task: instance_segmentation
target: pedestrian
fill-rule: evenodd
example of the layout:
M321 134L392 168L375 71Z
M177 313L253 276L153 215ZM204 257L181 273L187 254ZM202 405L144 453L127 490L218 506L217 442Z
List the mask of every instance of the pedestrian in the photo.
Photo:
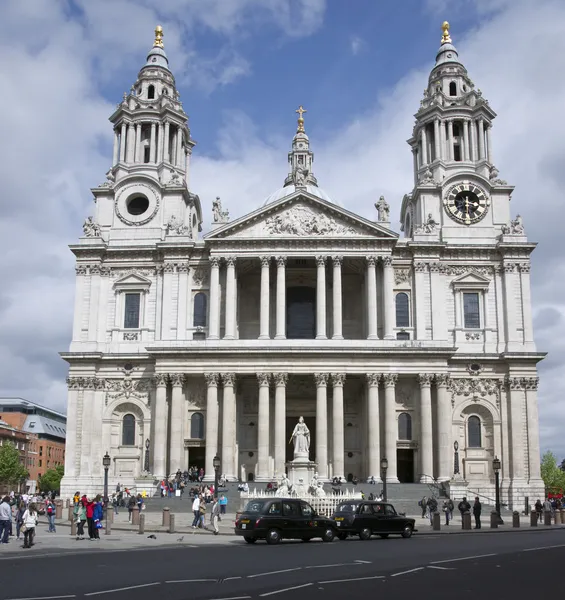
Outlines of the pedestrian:
M550 498L546 498L543 504L543 512L545 513L549 512L551 515L553 512L553 508L549 499Z
M540 499L538 499L535 504L535 509L537 517L538 522L542 522L542 518L543 506Z
M140 495L142 494L138 494L136 500L139 512L140 515L141 513L141 511L144 510L144 501L142 496Z
M26 510L23 516L23 523L21 529L24 533L24 548L29 548L34 545L35 530L38 523L37 511L36 504L32 502Z
M206 529L205 523L206 509L206 504L205 500L203 496L200 497L199 514L199 522L198 527L201 528Z
M12 519L12 512L10 504L10 500L9 496L5 496L0 504L0 542L3 544L8 544Z
M211 523L213 530L214 535L219 535L219 527L218 522L220 518L221 505L217 497L215 497L211 512Z
M115 516L119 514L118 510L119 506L119 502L118 498L116 494L113 494L112 497L112 504Z
M446 520L446 525L449 525L450 521L453 519L453 515L454 505L453 501L450 497L447 501Z
M46 512L48 519L48 525L49 523L48 531L49 533L54 532L52 533L56 533L55 520L56 513L55 506L50 498L46 501Z
M436 498L432 496L428 499L427 503L428 511L429 509L429 514L430 524L433 525L433 517L438 508L438 504Z
M102 527L103 512L103 508L100 495L97 495L94 502L93 513L93 527L94 539L99 541L99 531Z
M421 518L425 518L426 516L427 506L427 502L428 500L426 496L423 496L421 500L417 503L421 509L422 515L421 513Z
M84 501L80 500L76 505L73 511L73 514L75 521L77 527L76 540L84 540L84 526L87 520L86 506Z
M134 508L137 504L136 498L134 496L130 496L127 506L128 512L128 521L132 521L132 513Z
M464 513L470 511L471 507L466 497L463 497L462 501L460 502L458 506L458 511L459 509L461 516L462 521Z
M200 517L200 498L198 494L194 494L194 500L192 506L194 517L193 521L192 526L194 529L199 525Z
M23 516L26 510L26 504L21 499L15 515L16 527L16 536L19 541L20 538L20 534L23 523Z
M482 506L480 502L478 497L475 497L475 501L473 507L473 513L475 520L475 529L481 529L481 516Z
M91 540L95 539L95 528L93 516L94 511L95 501L89 501L85 494L82 499L85 504L86 510L86 514L88 526L88 531L89 539Z

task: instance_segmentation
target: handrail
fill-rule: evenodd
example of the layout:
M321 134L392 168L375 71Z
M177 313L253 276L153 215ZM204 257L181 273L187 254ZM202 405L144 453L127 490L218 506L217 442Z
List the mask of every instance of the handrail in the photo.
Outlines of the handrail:
M443 490L447 494L447 498L451 496L448 494L446 489L445 482L440 482L435 477L428 475L424 474L420 474L420 478L425 477L430 480L426 482L432 493L434 492L433 487L435 487L438 491ZM497 500L489 496L485 495L481 493L477 490L467 489L468 495L477 496L483 499L488 500L490 504L495 505ZM508 503L500 501L500 506L508 508Z
M473 496L477 496L484 499L488 500L494 505L496 504L496 500L491 497L485 495L480 493L478 490L474 490L468 489L467 491ZM508 507L508 503L507 503L500 501L500 505L506 507Z

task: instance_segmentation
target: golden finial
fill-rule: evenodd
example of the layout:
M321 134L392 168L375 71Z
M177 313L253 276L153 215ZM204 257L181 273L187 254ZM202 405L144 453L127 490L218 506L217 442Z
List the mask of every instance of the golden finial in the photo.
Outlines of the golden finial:
M442 34L441 44L452 43L452 42L451 38L449 34L449 30L450 26L448 21L444 21L442 24L443 36Z
M302 104L299 107L295 112L299 114L297 132L304 132L304 121L303 114L307 112L307 110L303 108Z
M162 26L158 25L155 29L155 36L154 47L157 47L164 48L163 39L163 30Z

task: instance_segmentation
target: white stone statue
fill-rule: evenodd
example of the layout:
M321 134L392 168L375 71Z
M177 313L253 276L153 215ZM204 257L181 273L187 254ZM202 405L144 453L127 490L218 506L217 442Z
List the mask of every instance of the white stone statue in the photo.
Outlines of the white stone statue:
M291 490L292 485L285 472L282 476L278 487L275 496L281 497L288 496Z
M375 205L378 215L378 222L386 222L390 221L390 207L383 196L380 196L379 201Z
M100 237L100 228L98 224L93 221L93 217L89 216L86 220L83 225L83 230L85 237Z
M424 233L433 233L438 225L438 224L433 218L431 213L429 213L426 221L423 225L423 229Z
M300 166L295 169L293 176L295 186L300 187L304 187L306 184L306 178L308 174L308 170L303 168Z
M294 443L294 457L308 457L310 444L310 432L306 424L305 424L303 416L300 416L289 441Z
M511 222L511 230L512 234L517 235L524 235L525 232L522 218L520 214L518 214L515 219Z
M212 206L213 214L213 223L227 223L229 220L229 210L222 210L222 205L220 197L216 197L216 198L213 202L213 208Z

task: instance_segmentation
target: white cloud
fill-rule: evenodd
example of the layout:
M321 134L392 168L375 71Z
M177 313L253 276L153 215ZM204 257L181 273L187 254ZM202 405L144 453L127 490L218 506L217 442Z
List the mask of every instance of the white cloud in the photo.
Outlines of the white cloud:
M366 43L362 38L356 35L352 35L350 39L350 49L351 53L355 56L365 49Z

